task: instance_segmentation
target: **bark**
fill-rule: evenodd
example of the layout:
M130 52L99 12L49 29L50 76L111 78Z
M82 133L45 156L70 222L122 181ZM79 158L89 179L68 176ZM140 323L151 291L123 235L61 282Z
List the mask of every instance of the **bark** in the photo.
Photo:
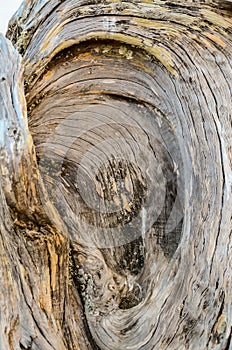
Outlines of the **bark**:
M0 348L5 350L32 349L100 350L202 349L227 350L232 348L231 334L232 320L231 300L232 260L231 256L232 212L232 155L231 151L232 129L231 115L232 1L151 1L121 2L30 0L23 3L10 22L6 36L0 36L0 107L1 113L0 136L0 217L1 284L0 289Z

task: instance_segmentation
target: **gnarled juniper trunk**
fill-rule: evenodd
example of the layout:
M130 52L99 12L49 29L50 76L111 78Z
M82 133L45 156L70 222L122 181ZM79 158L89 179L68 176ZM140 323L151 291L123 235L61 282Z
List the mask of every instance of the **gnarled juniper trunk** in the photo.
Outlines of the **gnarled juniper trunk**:
M231 252L232 176L231 66L232 58L232 1L226 1L84 1L29 0L24 2L9 24L7 35L0 37L0 157L0 278L0 348L6 350L30 349L83 350L133 350L231 349L232 303L232 256Z

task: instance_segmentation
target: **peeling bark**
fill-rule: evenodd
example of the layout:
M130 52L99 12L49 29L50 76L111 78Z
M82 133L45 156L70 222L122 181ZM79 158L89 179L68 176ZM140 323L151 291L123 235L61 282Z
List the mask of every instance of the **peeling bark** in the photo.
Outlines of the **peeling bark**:
M231 307L231 227L232 201L231 192L232 166L231 143L232 136L231 109L231 49L232 1L157 1L111 2L32 0L24 2L9 23L7 38L0 36L0 101L1 105L0 144L0 198L1 310L0 348L5 350L30 349L102 350L201 349L227 350L232 348L231 335L232 316Z

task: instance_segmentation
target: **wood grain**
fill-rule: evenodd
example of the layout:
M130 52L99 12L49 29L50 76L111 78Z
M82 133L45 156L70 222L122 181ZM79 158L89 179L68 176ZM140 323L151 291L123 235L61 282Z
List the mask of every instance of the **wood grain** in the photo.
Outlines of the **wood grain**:
M9 24L7 35L16 48L1 36L2 85L1 96L2 125L1 166L1 226L2 288L9 291L1 301L4 311L0 344L5 349L100 349L104 350L199 349L227 350L231 348L231 207L232 158L231 153L232 126L231 121L231 36L232 14L231 1L161 1L111 2L32 0L24 2ZM6 66L10 59L13 67Z

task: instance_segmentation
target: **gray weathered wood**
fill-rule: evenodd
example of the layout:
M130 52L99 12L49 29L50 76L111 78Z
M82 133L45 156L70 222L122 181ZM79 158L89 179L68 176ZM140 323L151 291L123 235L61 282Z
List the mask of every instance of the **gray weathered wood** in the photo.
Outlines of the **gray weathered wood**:
M231 110L232 1L149 1L121 2L31 0L24 2L9 24L7 36L14 46L2 36L0 44L1 150L1 211L0 247L1 257L1 314L0 347L4 349L100 349L104 350L201 349L227 350L232 348L231 274L232 160L231 147L232 133Z

